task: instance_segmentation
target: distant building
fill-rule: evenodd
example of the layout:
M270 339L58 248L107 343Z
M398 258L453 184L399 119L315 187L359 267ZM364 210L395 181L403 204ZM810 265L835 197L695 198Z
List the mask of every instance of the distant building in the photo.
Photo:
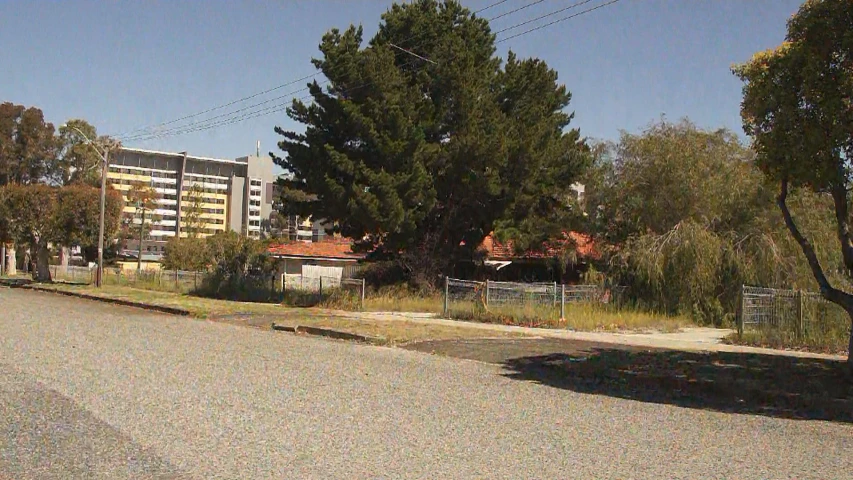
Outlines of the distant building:
M178 235L187 237L186 214L189 190L195 185L201 187L201 207L199 236L208 236L221 231L231 230L257 239L268 226L273 207L275 178L270 157L248 156L231 160L194 156L185 152L175 153L129 148L122 148L111 155L107 179L127 199L126 194L133 184L148 185L159 194L156 211L151 212L156 216L149 234L143 244L143 254L161 255L168 240ZM139 225L135 206L126 203L123 210L124 217ZM130 240L122 249L135 257L138 247L137 240Z
M278 237L292 241L319 242L327 241L327 235L326 230L330 225L325 221L316 219L310 216L306 217L294 215L289 215L282 218L283 224L278 232ZM288 173L278 175L277 179L287 180L292 179L292 175ZM275 191L278 192L277 186Z

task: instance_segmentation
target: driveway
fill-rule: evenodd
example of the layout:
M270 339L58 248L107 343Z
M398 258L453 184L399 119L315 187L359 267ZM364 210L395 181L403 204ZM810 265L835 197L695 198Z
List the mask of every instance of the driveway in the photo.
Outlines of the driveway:
M778 411L741 410L735 414L712 402L694 404L631 394L630 364L612 359L599 382L628 382L625 391L596 386L595 369L580 375L584 381L571 382L572 370L558 370L576 362L580 351L590 351L595 345L582 345L568 353L564 344L537 351L521 345L514 354L475 361L413 351L336 342L163 315L35 292L0 289L0 479L100 478L490 478L660 478L819 479L848 478L853 470L853 426L843 418L822 417L829 421L804 420ZM422 350L441 350L437 345L421 345ZM632 358L643 350L621 353ZM532 359L551 356L552 361Z

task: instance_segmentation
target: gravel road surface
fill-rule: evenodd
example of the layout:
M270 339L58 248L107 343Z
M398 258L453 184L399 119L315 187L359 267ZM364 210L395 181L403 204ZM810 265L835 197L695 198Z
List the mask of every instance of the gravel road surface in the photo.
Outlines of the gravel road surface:
M398 349L357 345L169 316L48 294L0 288L0 479L235 478L381 478L518 479L525 478L714 479L847 479L853 471L853 428L849 423L793 420L755 415L741 415L578 392L514 378L501 366Z

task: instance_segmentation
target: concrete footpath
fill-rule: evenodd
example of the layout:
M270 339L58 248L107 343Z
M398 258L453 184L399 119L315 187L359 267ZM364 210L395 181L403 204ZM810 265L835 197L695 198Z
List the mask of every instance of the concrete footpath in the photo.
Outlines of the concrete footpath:
M847 356L787 350L783 350L726 344L721 340L735 331L730 329L694 327L686 328L674 333L663 333L659 332L645 333L588 332L555 329L535 328L463 321L439 318L436 314L424 313L386 312L355 312L335 311L332 315L344 317L368 319L374 321L405 321L447 326L461 326L497 332L513 332L537 337L635 346L635 347L658 348L699 352L749 353L833 360L845 360Z

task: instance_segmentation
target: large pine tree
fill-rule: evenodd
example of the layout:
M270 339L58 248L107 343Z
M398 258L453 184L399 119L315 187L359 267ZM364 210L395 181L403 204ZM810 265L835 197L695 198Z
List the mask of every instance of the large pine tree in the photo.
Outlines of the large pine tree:
M511 52L505 64L495 54L495 37L488 24L455 1L420 0L409 4L395 4L383 15L378 32L367 45L362 45L362 29L351 26L345 31L330 30L319 45L323 57L312 62L329 79L328 85L309 84L313 102L306 104L296 99L287 114L306 128L303 133L276 128L284 154L274 160L293 176L282 184L284 213L313 216L332 222L341 234L358 240L359 247L390 255L407 254L434 259L438 270L469 256L488 234L496 229L522 248L533 246L567 226L569 186L588 162L588 150L576 129L567 129L573 115L566 111L572 95L557 80L557 74L539 59L519 59Z

